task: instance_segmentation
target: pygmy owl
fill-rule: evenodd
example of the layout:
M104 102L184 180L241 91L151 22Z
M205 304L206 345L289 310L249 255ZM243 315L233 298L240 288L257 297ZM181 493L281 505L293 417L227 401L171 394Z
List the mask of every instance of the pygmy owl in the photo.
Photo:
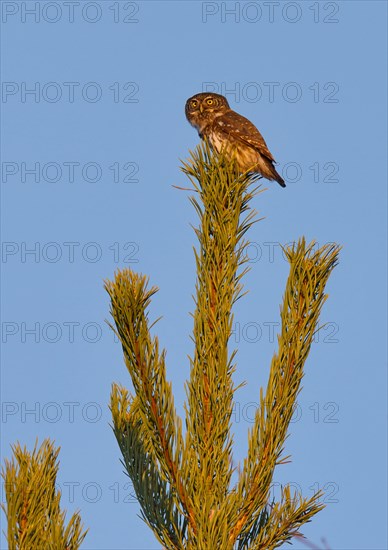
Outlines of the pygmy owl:
M234 151L238 165L242 172L255 172L269 180L276 180L281 186L285 187L284 180L277 172L274 166L275 161L258 129L247 119L231 109L226 98L218 93L198 93L187 100L185 108L186 116L190 124L198 130L199 135L202 139L207 138L211 146L218 151L222 149Z

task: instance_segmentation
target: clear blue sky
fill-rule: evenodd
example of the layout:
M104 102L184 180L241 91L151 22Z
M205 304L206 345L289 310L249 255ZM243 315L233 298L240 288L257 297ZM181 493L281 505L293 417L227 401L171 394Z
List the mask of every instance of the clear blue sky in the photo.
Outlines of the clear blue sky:
M253 203L265 219L251 229L251 270L244 283L250 294L238 303L232 344L238 348L236 381L248 381L238 393L235 418L236 463L245 455L247 431L276 346L271 330L277 330L287 268L278 246L304 236L321 244L334 241L343 245L340 264L331 277L321 322L329 323L311 350L298 409L286 447L294 462L276 472L275 484L291 482L308 497L317 487L325 488L327 507L303 531L317 545L324 536L333 550L386 549L386 184L386 3L373 1L335 2L109 2L2 2L2 278L2 459L10 456L10 444L17 440L32 447L36 438L51 437L61 447L59 483L63 491L62 503L70 512L78 508L89 531L83 549L157 550L157 540L137 516L139 510L121 466L119 451L111 430L108 406L111 382L130 385L119 347L103 320L108 317L108 301L101 283L119 267L129 266L148 275L161 290L152 302L151 317L164 316L155 329L168 352L167 365L181 413L184 399L183 383L188 376L195 270L192 248L196 238L189 224L197 222L186 193L171 186L188 184L178 166L199 139L184 117L186 98L207 88L226 94L232 107L252 120L263 134L287 182L286 190L273 183Z

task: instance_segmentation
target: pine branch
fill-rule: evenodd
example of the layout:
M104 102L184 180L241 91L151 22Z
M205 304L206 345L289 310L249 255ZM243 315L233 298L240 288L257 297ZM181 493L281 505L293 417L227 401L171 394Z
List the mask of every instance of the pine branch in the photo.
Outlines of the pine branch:
M254 426L249 435L248 455L244 462L244 469L239 481L237 491L230 495L240 510L236 525L232 534L234 541L243 530L249 530L253 517L266 507L275 466L286 460L286 457L281 458L289 424L293 414L303 375L304 364L310 349L317 328L320 313L327 296L324 292L327 281L338 260L339 247L335 245L326 245L314 252L314 242L307 246L303 238L296 245L285 250L290 266L290 271L285 292L281 314L282 324L279 339L279 352L273 356L265 398L261 390L259 409L256 414Z
M58 460L59 448L55 449L53 443L46 439L38 450L36 444L31 454L26 448L22 449L18 443L12 447L14 457L10 461L6 460L2 473L5 486L6 498L6 505L0 505L6 514L8 524L7 535L9 550L77 550L88 532L83 530L80 515L76 512L65 527L66 512L60 510L60 501L61 493L55 487L58 468Z
M232 471L232 450L231 419L235 389L232 380L234 352L229 356L228 345L233 323L232 306L242 292L241 278L247 270L238 271L246 261L246 242L243 237L253 222L255 213L249 210L249 202L258 189L250 190L249 186L258 178L245 174L241 175L236 165L224 156L210 153L209 146L196 148L190 163L183 166L199 196L190 198L200 218L200 225L196 232L199 242L199 249L195 254L198 277L196 287L196 309L194 315L194 356L191 360L191 376L187 386L188 404L186 411L187 434L185 444L185 460L183 464L183 476L186 481L188 492L194 496L193 507L197 525L202 526L192 535L191 544L197 548L225 548L229 546L227 531L228 517L220 512L229 490ZM247 212L243 220L242 215Z
M265 509L265 520L260 522L259 528L253 527L251 533L248 533L239 540L238 550L272 550L281 546L283 543L288 542L294 537L300 535L298 530L300 526L310 521L314 515L325 507L317 501L323 495L319 492L309 499L304 499L299 495L291 496L289 486L284 486L282 490L281 502L272 504Z
M186 519L177 506L177 499L174 488L162 478L159 472L159 464L155 461L154 454L146 450L145 438L147 433L142 422L136 397L130 402L128 391L124 388L114 385L112 389L111 401L114 424L114 432L123 456L123 464L131 480L142 511L142 517L154 532L161 543L169 549L184 549L183 542L185 538L186 524Z
M159 353L159 343L157 337L151 339L147 310L151 297L157 291L157 287L147 288L147 278L128 269L116 272L114 282L106 281L105 287L111 298L111 312L117 331L110 325L121 341L126 365L131 376L136 395L136 401L128 401L124 407L118 407L119 399L114 399L116 392L112 392L111 407L114 420L116 437L119 432L127 429L126 423L129 417L138 428L136 432L140 438L138 443L152 459L156 467L160 467L160 475L165 481L176 489L183 514L190 518L190 506L180 474L180 464L183 444L181 422L175 410L171 384L166 381L165 350ZM126 463L132 459L128 455Z

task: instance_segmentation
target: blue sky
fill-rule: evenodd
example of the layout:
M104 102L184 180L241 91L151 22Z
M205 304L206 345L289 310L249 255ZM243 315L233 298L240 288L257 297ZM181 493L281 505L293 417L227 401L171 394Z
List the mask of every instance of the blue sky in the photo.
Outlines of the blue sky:
M181 413L184 400L183 384L188 376L195 272L193 253L195 215L186 193L171 186L188 184L179 167L199 138L184 118L184 103L190 95L208 89L226 94L232 108L251 119L263 134L287 183L286 190L268 182L268 190L253 201L263 219L250 230L250 271L244 282L249 295L238 303L231 344L238 349L236 382L248 381L237 394L234 424L236 462L245 456L247 435L261 386L266 384L271 356L276 349L276 332L288 266L278 246L304 236L321 244L335 241L343 246L340 263L331 277L321 321L328 323L311 350L297 411L286 447L294 462L275 473L274 495L280 483L291 483L309 497L317 487L326 489L326 508L303 531L317 545L324 536L333 550L386 549L386 203L386 3L373 1L335 2L105 2L2 2L2 293L1 458L10 457L10 444L18 440L32 448L35 438L51 437L61 447L59 483L64 507L71 511L80 508L84 524L90 528L83 549L155 550L159 547L153 535L137 516L139 510L121 466L119 451L111 431L108 404L112 381L130 385L118 344L105 324L109 304L102 285L120 267L129 266L150 276L151 283L161 287L151 306L151 318L164 316L155 329L167 351L167 368Z

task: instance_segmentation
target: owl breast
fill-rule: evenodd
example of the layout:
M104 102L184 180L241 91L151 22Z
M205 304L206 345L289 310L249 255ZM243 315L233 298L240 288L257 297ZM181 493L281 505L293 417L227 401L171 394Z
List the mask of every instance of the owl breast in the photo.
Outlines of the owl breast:
M221 131L216 127L219 125L223 125L223 121L217 121L215 125L213 125L207 135L213 148L219 152L223 149L231 153L233 152L235 156L239 166L242 171L248 170L256 165L260 160L260 156L254 148L245 146L239 141L233 138L225 132Z
M217 150L219 152L221 151L222 147L226 147L227 143L227 142L217 130L213 129L212 128L209 132L208 137L213 148Z

